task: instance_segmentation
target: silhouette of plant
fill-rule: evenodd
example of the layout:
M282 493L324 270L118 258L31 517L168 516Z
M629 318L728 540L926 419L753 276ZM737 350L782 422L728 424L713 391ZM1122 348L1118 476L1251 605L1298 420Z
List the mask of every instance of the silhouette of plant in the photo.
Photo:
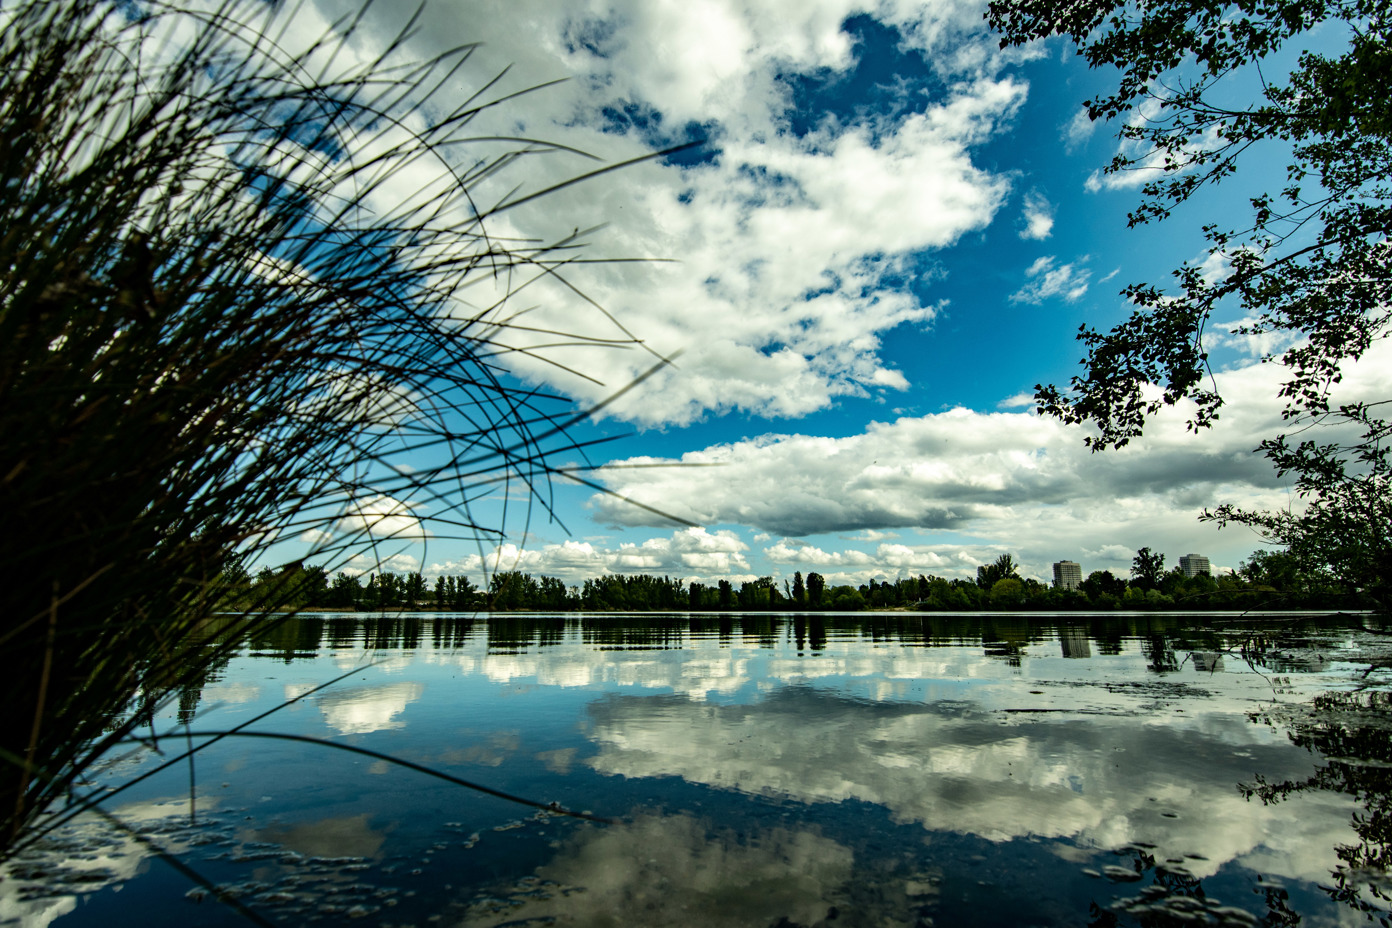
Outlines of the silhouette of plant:
M228 604L247 563L276 563L277 543L308 537L314 557L333 569L355 556L386 558L391 545L446 535L488 543L550 501L551 456L584 452L566 430L586 414L509 378L498 359L519 352L547 360L508 298L534 279L559 276L576 262L582 232L551 242L492 238L484 226L491 217L581 178L479 204L472 196L486 178L544 153L584 154L532 139L470 135L478 114L518 100L489 84L463 99L450 99L469 46L417 63L401 57L412 26L364 62L359 18L337 22L315 41L295 45L295 9L231 0L210 6L107 0L21 0L0 10L0 512L7 579L4 696L15 720L0 737L0 858L34 837L95 761L154 718L154 712L271 621L294 592L288 583L263 583L213 630L208 618ZM616 338L552 331L543 340L562 345L632 342L620 326ZM479 509L487 496L514 500L510 507Z

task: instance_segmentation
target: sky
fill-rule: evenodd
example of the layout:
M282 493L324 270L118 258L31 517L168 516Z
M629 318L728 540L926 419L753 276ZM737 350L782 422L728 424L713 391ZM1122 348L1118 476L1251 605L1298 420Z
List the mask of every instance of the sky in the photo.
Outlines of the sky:
M549 502L524 523L512 508L503 545L464 543L430 527L430 506L371 499L337 528L371 523L393 538L350 566L455 574L514 568L578 583L599 574L644 572L706 582L821 572L832 584L924 574L973 578L978 565L1010 552L1026 574L1048 581L1058 559L1125 576L1137 548L1208 555L1218 570L1234 568L1264 541L1245 528L1199 523L1201 510L1226 502L1281 509L1299 502L1253 448L1280 429L1279 368L1258 363L1262 352L1284 344L1227 334L1237 318L1219 319L1208 342L1225 408L1216 429L1192 434L1183 406L1164 414L1128 449L1096 454L1083 447L1086 431L1034 413L1035 384L1064 382L1080 368L1079 325L1107 328L1129 315L1125 284L1166 281L1173 267L1204 260L1200 224L1239 212L1253 189L1282 180L1280 152L1255 152L1238 179L1155 227L1126 227L1148 172L1106 176L1101 169L1118 152L1117 125L1089 122L1080 103L1109 85L1058 39L1004 52L982 23L983 3L720 0L572 2L432 0L400 54L427 56L464 43L481 43L453 79L462 98L485 87L490 98L537 87L479 115L473 133L540 138L585 152L534 154L469 193L485 204L669 146L700 140L700 147L596 177L492 218L491 234L554 241L580 230L586 258L598 259L509 297L529 326L508 335L529 352L506 360L515 383L558 391L582 410L607 400L662 359L671 361L571 431L577 442L605 441L552 463L581 466L606 493L557 478ZM364 57L391 39L415 10L414 1L373 5L354 45ZM1347 372L1340 397L1387 396L1392 367L1382 347ZM324 2L296 7L290 31L308 37L351 8ZM610 343L558 346L545 330L576 332ZM457 158L483 157L498 143L480 142Z

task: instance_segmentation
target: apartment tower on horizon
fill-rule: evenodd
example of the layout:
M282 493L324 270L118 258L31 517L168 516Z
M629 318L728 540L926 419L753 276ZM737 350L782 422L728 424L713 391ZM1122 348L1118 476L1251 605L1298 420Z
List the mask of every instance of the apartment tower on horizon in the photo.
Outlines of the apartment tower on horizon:
M1211 575L1210 561L1207 556L1192 553L1179 557L1179 563L1180 569L1186 578L1191 578L1200 574Z
M1054 586L1060 589L1075 590L1080 587L1083 579L1080 563L1065 560L1053 563Z

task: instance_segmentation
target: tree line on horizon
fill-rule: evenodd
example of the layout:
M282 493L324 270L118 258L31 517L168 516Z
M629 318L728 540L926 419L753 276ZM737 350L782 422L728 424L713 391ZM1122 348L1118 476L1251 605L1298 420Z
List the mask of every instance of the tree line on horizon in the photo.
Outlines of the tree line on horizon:
M723 578L712 584L647 574L606 574L572 586L557 578L518 571L496 571L483 587L464 575L440 575L431 582L423 574L386 571L355 575L342 571L331 577L322 566L297 564L276 571L265 567L253 577L243 569L228 578L234 601L263 599L272 594L299 609L489 611L852 611L901 608L935 611L1146 609L1355 608L1366 605L1360 592L1325 572L1309 573L1290 554L1258 550L1235 571L1215 577L1205 572L1188 578L1178 566L1165 570L1165 555L1143 548L1138 551L1127 579L1106 570L1091 571L1076 590L1021 576L1012 554L1002 554L992 563L978 567L976 579L921 575L854 585L829 585L822 574L797 572L781 585L770 576L736 582Z

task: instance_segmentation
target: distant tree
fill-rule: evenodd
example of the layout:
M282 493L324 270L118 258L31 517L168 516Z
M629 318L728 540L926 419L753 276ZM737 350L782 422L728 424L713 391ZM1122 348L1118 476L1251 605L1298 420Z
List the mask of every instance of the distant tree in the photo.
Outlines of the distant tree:
M534 608L546 611L567 611L573 607L571 594L564 582L556 578L543 576L538 580L536 590L536 601L530 605Z
M745 608L752 609L767 609L772 608L776 601L777 593L773 578L769 576L743 582L738 595L740 605Z
M989 599L993 606L1002 607L1017 606L1023 604L1025 600L1025 587L1022 581L1013 577L1005 577L994 582L990 588Z
M791 599L798 604L803 604L806 600L806 589L802 575L800 572L795 572L791 592Z
M1287 552L1256 550L1239 568L1238 572L1248 583L1278 591L1298 591L1306 589L1315 578L1310 576L1296 557Z
M857 589L847 584L833 587L826 591L826 599L831 609L841 611L859 611L865 608L866 602L863 594Z
M1187 578L1181 568L1177 565L1161 575L1158 586L1160 593L1173 597L1183 596L1187 588Z
M1153 553L1148 547L1143 547L1137 551L1131 570L1132 584L1146 590L1156 589L1160 584L1164 570L1165 554L1157 552Z
M489 607L494 610L505 611L524 609L531 580L530 575L515 571L497 571L490 579L488 593Z
M823 576L815 572L810 572L806 577L807 592L810 605L814 608L820 608L823 602L823 597L825 589L825 580Z
M734 593L732 585L728 580L722 579L718 582L719 598L719 606L723 609L728 609L734 604Z
M979 566L977 573L977 584L981 589L990 590L997 581L1004 579L1019 579L1017 568L1012 555L1007 553L999 556L992 564Z
M1094 571L1082 582L1082 589L1090 598L1095 600L1104 593L1116 597L1124 595L1127 584L1125 580L1117 577L1109 571Z
M340 571L334 578L329 590L326 604L334 608L345 609L354 609L362 597L362 590L358 578Z
M450 598L450 607L457 611L466 611L478 608L480 605L479 601L482 591L473 585L467 576L451 577Z

